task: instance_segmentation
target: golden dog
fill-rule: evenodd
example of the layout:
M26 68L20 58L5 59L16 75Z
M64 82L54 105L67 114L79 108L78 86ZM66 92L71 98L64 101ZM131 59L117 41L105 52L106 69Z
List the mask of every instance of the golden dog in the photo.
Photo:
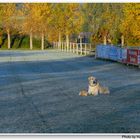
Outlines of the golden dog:
M110 92L108 88L109 87L104 87L100 85L100 84L96 78L92 76L88 77L89 84L88 87L88 91L84 90L80 91L79 95L82 96L86 96L91 95L95 96L99 94L109 94Z

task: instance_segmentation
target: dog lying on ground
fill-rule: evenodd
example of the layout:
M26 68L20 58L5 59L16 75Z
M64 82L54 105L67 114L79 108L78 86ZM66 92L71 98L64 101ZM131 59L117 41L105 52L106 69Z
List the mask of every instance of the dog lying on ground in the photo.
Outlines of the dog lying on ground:
M96 78L92 76L88 77L89 84L88 87L88 91L84 90L80 91L79 95L82 96L86 96L91 95L95 96L99 94L109 94L110 92L108 88L109 87L104 87L100 85L100 84Z

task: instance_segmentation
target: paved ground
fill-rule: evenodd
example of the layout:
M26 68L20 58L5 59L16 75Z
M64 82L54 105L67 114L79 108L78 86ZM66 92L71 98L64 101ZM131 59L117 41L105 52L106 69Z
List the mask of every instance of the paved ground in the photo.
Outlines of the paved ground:
M92 57L84 57L76 56L75 54L65 53L49 50L51 51L0 51L0 132L3 133L124 133L129 132L140 133L140 70L134 67L128 67L120 64L107 61L96 60ZM79 91L84 88L87 88L87 78L91 75L96 76L102 84L109 87L111 91L111 95L100 95L95 97L91 96L85 97L78 96Z

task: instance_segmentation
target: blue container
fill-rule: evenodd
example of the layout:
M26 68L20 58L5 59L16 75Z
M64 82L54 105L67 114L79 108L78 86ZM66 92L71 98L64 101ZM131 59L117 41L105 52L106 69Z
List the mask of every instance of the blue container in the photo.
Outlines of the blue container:
M127 48L121 48L111 45L98 45L96 48L96 57L99 58L107 59L115 61L124 62L127 60Z
M96 57L99 58L109 59L109 47L105 45L97 45L96 50Z
M117 61L118 59L118 47L112 46L110 46L109 53L109 59L112 60Z

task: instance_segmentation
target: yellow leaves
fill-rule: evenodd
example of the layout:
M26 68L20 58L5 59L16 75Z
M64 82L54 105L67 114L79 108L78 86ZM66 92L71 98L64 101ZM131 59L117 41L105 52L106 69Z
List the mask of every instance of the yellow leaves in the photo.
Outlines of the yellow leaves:
M32 29L32 33L33 32L37 34L41 34L39 33L45 32L48 27L49 21L50 23L51 13L51 4L45 3L31 3L33 4L27 3L29 4L24 4L25 17L24 24L23 23L24 30L30 32Z
M125 36L129 38L130 35L132 39L131 38L130 42L128 38L128 44L131 43L131 40L135 40L139 41L140 44L140 4L138 3L128 3L130 4L125 4L124 7L124 18L122 22L122 28L125 35Z
M64 4L56 4L54 5L52 13L53 19L53 21L52 19L54 27L57 31L57 35L60 31L63 34L70 34L74 32L77 32L78 31L80 26L81 26L81 21L82 21L81 19L79 7L79 4L74 3L66 4L62 3Z
M16 18L16 5L11 3L8 3L4 4L0 4L0 9L1 7L0 11L1 10L0 14L1 14L2 25L5 30L9 30L14 28L16 24L15 23L17 19Z

